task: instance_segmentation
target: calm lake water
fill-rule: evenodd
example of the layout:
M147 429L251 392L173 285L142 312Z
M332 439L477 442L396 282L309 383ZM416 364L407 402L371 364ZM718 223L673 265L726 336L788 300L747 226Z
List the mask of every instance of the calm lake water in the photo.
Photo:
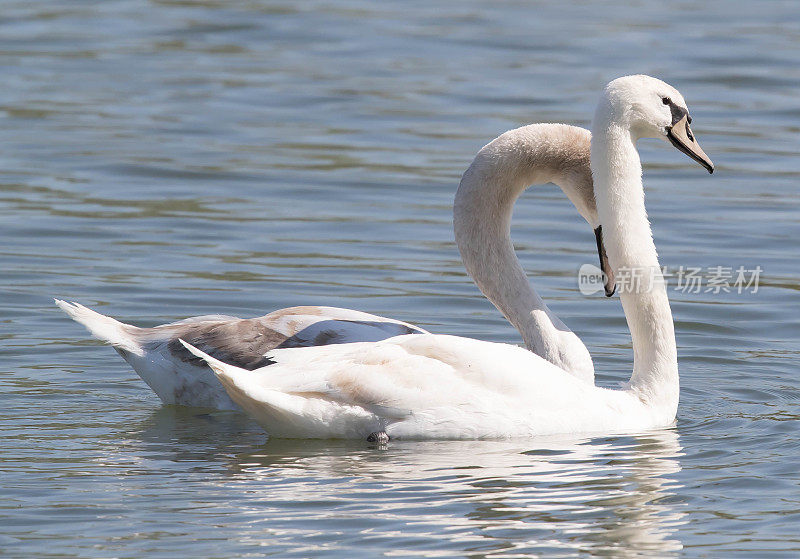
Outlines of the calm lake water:
M607 3L569 7L563 3L423 2L115 1L27 2L6 0L0 16L0 392L0 554L7 557L478 557L581 556L800 557L800 344L798 240L800 236L800 66L800 13L795 2ZM661 261L670 270L722 267L762 269L758 292L669 290L675 317L683 389L676 428L630 436L478 443L393 443L383 452L360 443L271 440L243 415L164 406L123 361L52 305L52 297L75 300L134 324L153 325L207 312L252 316L299 303L344 306L413 322L434 331L518 344L519 335L479 293L462 269L451 231L451 202L461 174L481 146L507 129L543 120L588 126L600 89L609 79L636 71L659 76L682 90L693 112L695 133L718 167L713 176L664 143L642 141L647 200ZM556 186L532 188L517 205L514 236L521 259L542 295L592 350L600 384L611 387L631 374L632 352L619 300L579 294L576 277L581 263L595 263L594 236Z

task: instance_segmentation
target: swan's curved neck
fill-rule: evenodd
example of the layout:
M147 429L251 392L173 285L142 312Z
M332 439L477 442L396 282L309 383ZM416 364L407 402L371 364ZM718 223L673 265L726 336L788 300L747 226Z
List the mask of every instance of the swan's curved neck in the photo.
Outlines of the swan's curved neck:
M634 353L634 365L629 387L646 403L673 417L677 408L679 387L676 347L672 315L645 208L641 165L634 138L629 129L619 123L611 112L601 105L595 117L592 131L591 158L598 215L603 228L603 236L611 267L617 275L620 297L631 334ZM629 280L621 284L620 276Z
M514 203L528 185L553 182L559 185L588 220L596 221L590 171L586 163L590 146L588 131L563 125L532 125L507 132L483 148L463 176L454 202L454 222L455 236L465 267L483 293L520 332L526 345L530 350L579 377L593 379L593 366L588 352L578 338L556 317L530 285L514 251L510 235L510 227Z

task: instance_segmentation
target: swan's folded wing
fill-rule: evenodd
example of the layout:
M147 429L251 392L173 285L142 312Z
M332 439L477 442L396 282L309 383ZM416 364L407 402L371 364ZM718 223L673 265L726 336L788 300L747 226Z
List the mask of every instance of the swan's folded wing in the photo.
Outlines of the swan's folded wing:
M581 392L584 384L540 357L520 347L452 336L427 334L399 336L375 343L358 343L314 348L274 350L267 355L275 364L255 371L248 380L276 390L296 394L317 392L332 400L369 409L419 410L472 408L487 408L504 399L517 399L527 391L550 391L560 395L566 390Z
M203 360L214 370L233 399L247 410L258 404L281 408L285 412L303 414L306 407L319 408L320 404L331 404L341 407L359 408L364 412L393 422L411 415L410 409L393 406L380 387L364 380L363 376L366 371L362 368L354 374L347 374L347 367L354 364L352 360L326 360L328 367L322 366L313 359L298 366L296 362L266 366L251 372L224 362L207 354L183 340L178 340L186 349L198 358ZM284 358L301 349L276 350ZM354 346L369 346L374 344L345 344L334 349L345 348L352 350ZM324 352L332 357L331 353L352 353L349 351ZM311 355L306 351L313 348L304 348L306 357Z
M585 401L587 392L594 389L527 350L513 346L454 337L428 334L399 336L378 342L274 350L267 355L274 364L249 372L223 363L187 345L194 354L206 360L216 373L232 399L263 425L269 433L284 436L338 437L365 436L381 424L393 424L393 433L403 437L449 438L498 437L528 432L519 423L551 426L560 422L561 412L575 406L575 401Z
M294 348L358 342L373 342L399 335L427 332L409 324L352 310L329 307L291 307L257 318L245 319L223 316L211 316L197 317L158 327L138 330L141 343L151 351L165 349L172 357L194 365L202 365L202 360L189 352L179 343L181 339L224 362L248 370L256 369L273 363L265 354L276 348Z

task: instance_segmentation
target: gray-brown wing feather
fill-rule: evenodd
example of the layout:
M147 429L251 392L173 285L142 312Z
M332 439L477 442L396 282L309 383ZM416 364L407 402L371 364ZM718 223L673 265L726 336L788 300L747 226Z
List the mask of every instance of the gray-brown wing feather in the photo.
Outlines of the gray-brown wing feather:
M204 361L191 354L178 340L182 339L221 361L249 370L269 365L273 362L265 357L266 353L282 344L288 338L284 334L272 329L255 319L240 319L229 322L187 324L177 328L167 343L167 348L172 355L185 362L200 366L205 366Z
M345 343L356 341L377 341L399 335L425 332L420 329L402 323L360 320L322 319L290 335L271 327L269 317L174 324L154 328L150 332L160 330L158 340L153 339L148 349L157 350L158 345L165 344L170 354L184 362L202 367L206 366L203 360L191 354L178 340L182 339L223 362L248 370L253 370L274 363L266 356L272 349L307 347Z

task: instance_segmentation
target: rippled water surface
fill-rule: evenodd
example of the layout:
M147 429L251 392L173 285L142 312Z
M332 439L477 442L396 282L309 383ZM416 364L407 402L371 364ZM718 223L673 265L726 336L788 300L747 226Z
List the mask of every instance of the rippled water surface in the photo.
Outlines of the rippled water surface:
M800 15L795 2L582 4L542 3L113 1L26 2L6 0L0 15L0 422L0 554L9 557L220 557L273 555L283 557L590 556L800 557L800 465L798 350L800 119ZM641 141L649 211L662 264L674 272L682 266L763 268L758 293L670 291L677 331L682 389L676 428L629 436L506 442L392 443L384 451L359 443L272 440L242 415L164 406L122 360L52 306L52 296L76 300L134 324L151 325L208 312L251 316L298 303L345 306L410 321L435 331L519 344L519 336L480 294L463 271L451 234L451 202L461 174L478 148L505 130L530 122L557 121L588 126L598 94L607 80L633 71L657 75L679 87L692 107L695 131L718 168L713 177L664 143ZM515 209L514 237L521 260L546 300L591 348L601 385L612 386L630 374L632 354L619 300L578 293L575 272L595 259L593 235L555 186L531 188Z

